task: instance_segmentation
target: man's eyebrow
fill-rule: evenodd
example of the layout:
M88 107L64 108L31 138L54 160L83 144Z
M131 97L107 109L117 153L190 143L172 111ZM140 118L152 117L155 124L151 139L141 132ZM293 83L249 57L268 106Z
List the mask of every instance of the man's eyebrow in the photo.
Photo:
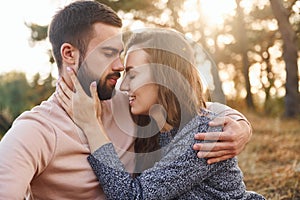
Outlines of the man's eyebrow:
M105 50L111 51L116 54L119 53L119 49L113 47L105 46L107 47L103 47L100 49ZM122 49L121 51L123 51Z

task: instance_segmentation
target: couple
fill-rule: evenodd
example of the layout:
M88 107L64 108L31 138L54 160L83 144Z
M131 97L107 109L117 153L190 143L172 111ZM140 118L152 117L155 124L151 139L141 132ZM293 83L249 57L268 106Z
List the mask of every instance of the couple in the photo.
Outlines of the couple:
M74 120L83 130L89 141L92 154L88 156L88 160L96 175L108 199L158 199L265 199L260 195L253 192L246 191L242 173L235 158L209 165L204 158L197 158L192 146L198 142L193 138L197 132L207 132L209 128L208 122L215 118L215 114L207 110L204 98L200 77L194 62L194 52L184 37L173 31L153 29L146 29L133 34L125 44L125 76L119 89L128 92L130 111L138 127L136 133L135 149L136 155L136 166L133 176L127 172L119 158L114 146L107 135L101 119L101 106L97 92L96 82L92 83L90 87L91 98L87 96L71 68L68 68L69 73L75 87L75 93L68 89L63 82L59 82L62 86L58 88L58 99ZM214 127L214 131L222 132L222 127Z
M11 128L0 142L0 199L23 199L29 190L33 199L105 199L104 194L87 159L97 161L97 155L91 156L91 148L97 149L101 143L106 143L108 139L98 138L89 144L85 135L81 130L89 131L91 120L95 120L92 115L85 119L82 123L87 125L80 128L75 124L80 123L76 109L71 109L68 99L60 103L56 95L53 95L47 100L30 110L23 113L15 120ZM118 92L110 99L117 80L124 69L119 56L123 49L121 38L117 37L121 32L122 22L115 12L106 6L92 1L79 1L70 4L56 14L51 23L49 31L49 38L52 45L53 54L57 64L60 78L57 91L69 92L66 87L74 89L72 74L74 70L84 90L88 91L90 81L96 80L98 98L101 102L101 119L105 130L125 168L137 177L143 177L142 170L149 167L144 165L141 170L135 170L144 156L135 156L135 150L142 152L149 151L149 146L143 144L148 140L135 139L135 129L142 129L142 126L137 126L128 120L130 115L128 108L128 97ZM217 142L198 143L193 146L194 150L212 150L194 153L194 159L198 157L206 157L208 162L213 163L231 158L241 152L251 135L251 129L245 118L238 112L225 107L222 112L227 114L224 122L214 121L218 125L224 125L223 132L195 134L198 140L212 140L219 138ZM107 153L114 156L112 146L108 143L103 147L108 149ZM79 92L74 93L86 101L95 102L89 98L86 98ZM159 145L168 147L167 143L171 138L167 137ZM201 173L202 166L197 166L194 171L195 175ZM210 104L209 109L221 106L217 104ZM86 58L95 56L98 60L90 59ZM67 113L75 117L73 121ZM110 162L107 158L100 162ZM87 67L95 65L99 66L94 68ZM178 128L182 128L184 124L180 124ZM186 153L185 149L178 153ZM125 173L123 169L117 173ZM119 167L117 161L114 167ZM104 185L105 193L108 188ZM173 125L174 121L167 124ZM175 162L179 157L174 157ZM137 147L143 145L143 149ZM79 98L73 97L74 101ZM94 137L93 132L89 135ZM162 152L161 156L167 155ZM215 136L221 134L220 138ZM92 129L96 132L99 129ZM178 134L182 133L183 129Z

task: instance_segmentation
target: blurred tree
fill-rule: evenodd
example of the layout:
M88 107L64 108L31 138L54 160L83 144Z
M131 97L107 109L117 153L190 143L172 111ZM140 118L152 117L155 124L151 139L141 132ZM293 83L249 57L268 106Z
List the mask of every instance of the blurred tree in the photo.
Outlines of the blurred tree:
M11 72L11 73L0 75L0 130L0 134L4 134L11 124L13 119L16 117L27 108L26 98L27 98L25 90L26 92L30 87L26 79L26 78L25 74L16 72Z
M0 75L0 133L5 133L10 126L13 120L23 112L30 109L34 106L40 103L47 98L55 91L54 84L55 79L54 79L51 74L45 79L41 79L40 75L36 74L32 83L28 83L25 74L22 72L11 72L4 74Z
M0 113L0 141L1 139L1 138L10 127L11 124L7 118L3 113Z
M200 61L196 64L200 66L208 62L210 63L210 72L213 77L212 81L213 86L208 88L209 89L210 97L213 101L217 101L225 104L225 97L224 93L222 89L221 82L219 76L217 67L214 62L211 61L211 57L216 60L216 57L212 53L208 51L208 47L204 35L204 27L203 18L184 27L180 21L180 14L182 14L185 0L170 1L152 0L144 0L141 6L141 1L133 1L130 6L127 5L127 1L112 1L108 0L106 1L98 0L99 2L104 3L110 6L117 11L121 11L124 12L129 11L133 16L133 20L139 20L150 26L169 28L173 28L182 33L190 33L194 35L200 32L202 33L202 37L197 38L193 38L193 45L201 46L203 48L202 52L205 59ZM200 8L200 1L196 1L196 6ZM148 5L150 7L145 7Z
M140 10L148 12L154 12L156 11L156 7L154 5L160 0L142 0L144 1L136 0L129 0L131 1L125 0L96 0L99 2L109 6L110 7L114 10L117 11L121 10L125 12L133 11L134 10L138 11Z
M237 1L237 15L235 16L241 18L239 19L234 18L228 23L233 25L232 34L236 40L235 44L231 45L227 45L230 54L234 53L241 56L241 60L238 55L238 57L241 61L237 61L236 66L240 65L240 62L243 66L243 72L245 80L245 85L247 94L246 99L248 107L253 108L255 104L253 98L256 97L256 104L263 99L266 105L270 96L270 89L274 87L274 80L275 76L272 69L269 53L270 48L274 45L279 38L276 34L276 31L270 28L273 23L274 18L269 5L267 4L257 5L252 8L250 12L248 11L247 16L245 13L245 8L241 9L241 3L244 1ZM257 71L256 78L253 72L250 78L250 74L256 67L259 67L260 72ZM258 108L261 105L257 105Z
M236 20L237 22L237 34L238 48L240 53L242 57L243 74L245 79L246 92L247 92L246 96L246 100L248 108L253 109L254 105L252 97L250 81L249 76L249 69L248 50L248 40L247 33L245 25L244 16L244 12L240 5L241 0L236 0L237 10L236 8L237 16Z
M52 76L50 72L49 76L43 80L44 79L41 79L39 72L33 77L33 81L30 84L30 85L32 89L28 91L28 102L30 103L30 107L32 107L38 104L49 97L55 90L54 84L55 80Z
M24 73L15 72L11 72L0 76L0 94L1 98L0 101L0 106L1 110L3 109L7 109L11 116L11 118L14 118L18 116L21 112L25 111L28 107L29 106L27 101L26 100L28 96L27 97L27 92L30 88L25 75Z
M41 41L45 40L47 36L48 26L47 24L47 26L43 26L33 23L25 23L26 26L31 29L31 41L35 42L36 41Z
M139 20L149 25L153 25L157 27L170 27L175 29L183 33L183 32L189 30L182 26L179 22L179 14L183 5L185 1L183 0L172 1L150 0L146 0L142 1L138 0L127 1L123 0L99 0L97 1L103 3L109 6L116 11L123 12L130 12L133 16L133 20ZM214 101L218 101L225 104L225 96L221 87L221 83L217 69L214 65L216 63L211 63L211 72L213 76L214 85L214 89L210 92L212 97ZM34 24L26 24L31 30L31 41L36 42L46 39L47 35L47 26L41 26ZM52 63L55 61L50 53L50 62ZM168 16L168 20L163 21L163 15ZM195 32L195 27L193 29L188 32ZM206 51L207 56L209 56L210 52ZM202 44L204 50L207 46ZM196 42L201 42L203 41L197 40ZM214 60L216 58L213 56ZM200 38L203 39L204 37Z
M285 87L286 91L285 100L285 117L294 117L300 114L300 98L298 82L299 83L298 67L297 63L298 55L297 42L296 33L289 21L290 13L287 8L284 7L281 0L270 0L273 12L278 22L279 30L281 34L283 41L283 57L285 62L286 68L286 80ZM290 4L293 5L296 0L295 0Z
M220 102L225 102L222 87L222 83L219 78L220 73L225 72L229 78L229 82L233 84L232 98L246 98L249 106L260 104L261 105L269 105L269 101L282 97L282 89L285 83L283 72L278 70L278 66L281 66L281 56L274 58L274 53L271 52L274 47L278 47L282 40L280 36L277 32L278 28L270 5L268 1L253 0L251 6L245 6L248 0L236 0L236 10L228 16L224 17L225 21L223 25L215 27L210 26L207 21L205 16L202 15L202 5L205 0L198 0L192 1L200 14L189 22L183 22L182 17L185 12L191 12L184 7L187 1L183 0L172 1L170 0L146 0L142 1L136 0L129 1L121 0L97 0L111 7L119 13L121 17L132 22L138 21L143 23L147 26L166 27L171 27L192 37L194 41L199 43L212 56L218 66L211 69L214 76L214 93L218 95ZM46 38L46 27L39 28L35 25L31 27L33 32L43 32L32 34L39 39ZM291 22L297 37L300 37L300 22L299 18L294 18ZM291 9L295 4L296 0L285 0L284 3L289 5L286 9L289 14L295 13L297 9ZM53 63L53 57L49 60ZM260 72L255 71L258 67ZM251 70L252 74L248 74ZM300 44L294 41L295 44Z

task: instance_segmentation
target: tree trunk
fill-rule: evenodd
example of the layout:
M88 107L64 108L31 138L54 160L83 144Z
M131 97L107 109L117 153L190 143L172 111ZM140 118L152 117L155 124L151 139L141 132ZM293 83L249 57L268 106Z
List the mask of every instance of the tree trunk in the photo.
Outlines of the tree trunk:
M211 62L211 71L210 71L213 78L214 89L211 91L210 92L211 97L212 101L217 102L224 104L226 104L226 98L222 88L222 83L220 79L218 67L218 63L220 62L220 51L218 46L215 42L215 51L214 55L209 55L207 51L207 57L210 58ZM216 34L213 41L217 41L217 36ZM204 35L204 32L203 33Z
M211 63L211 73L213 77L214 90L209 92L211 92L211 100L215 102L220 102L218 103L226 104L226 99L224 93L222 89L222 83L219 76L219 72L218 69L217 64L213 63Z
M296 47L297 41L296 34L289 22L289 15L287 9L284 8L280 0L270 0L271 5L273 13L278 22L279 30L281 34L283 41L283 57L285 62L286 68L286 80L285 87L286 91L285 100L285 114L284 112L285 117L294 117L300 114L300 97L298 89L298 74L297 57L298 59L297 52L297 45Z
M243 11L240 6L240 1L242 0L236 0L237 8L238 29L238 37L239 49L241 53L242 57L243 73L245 80L245 84L247 93L246 100L248 108L252 109L256 108L254 106L252 95L251 92L251 88L249 76L249 64L247 52L248 50L248 41L247 43L248 38L247 38L245 25L244 20L244 15Z
M218 64L220 61L220 51L217 44L215 43L215 52L216 53L212 54L208 51L208 48L205 39L206 39L204 31L205 28L202 28L206 26L204 22L205 17L202 13L201 1L197 1L198 5L197 5L200 9L201 7L200 14L200 18L198 23L200 23L200 27L203 27L198 30L201 34L200 43L203 47L206 52L207 59L210 60L211 64L211 69L210 71L213 78L213 86L214 86L213 90L209 90L209 95L210 101L217 102L224 104L226 104L226 97L223 91L222 86L222 82L219 75L219 71ZM217 36L216 34L213 41L216 41Z

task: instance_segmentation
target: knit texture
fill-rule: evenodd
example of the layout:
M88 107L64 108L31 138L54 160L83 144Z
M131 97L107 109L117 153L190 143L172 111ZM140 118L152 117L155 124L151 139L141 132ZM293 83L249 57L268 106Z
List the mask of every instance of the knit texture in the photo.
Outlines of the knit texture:
M182 130L178 131L176 129L160 134L160 143L162 147L162 159L151 168L144 171L141 175L136 178L132 178L130 174L126 172L115 151L112 143L104 145L87 158L96 175L106 195L107 199L148 199L189 199L193 200L200 199L210 200L223 199L239 199L243 200L250 199L265 199L264 197L254 192L246 191L245 185L243 181L243 175L237 163L237 158L228 159L228 160L209 165L207 164L206 159L197 157L196 152L192 149L192 145L198 142L203 142L194 139L194 135L199 132L216 131L222 131L220 126L212 128L208 126L208 123L214 116L205 112L204 115L200 115L193 118Z

